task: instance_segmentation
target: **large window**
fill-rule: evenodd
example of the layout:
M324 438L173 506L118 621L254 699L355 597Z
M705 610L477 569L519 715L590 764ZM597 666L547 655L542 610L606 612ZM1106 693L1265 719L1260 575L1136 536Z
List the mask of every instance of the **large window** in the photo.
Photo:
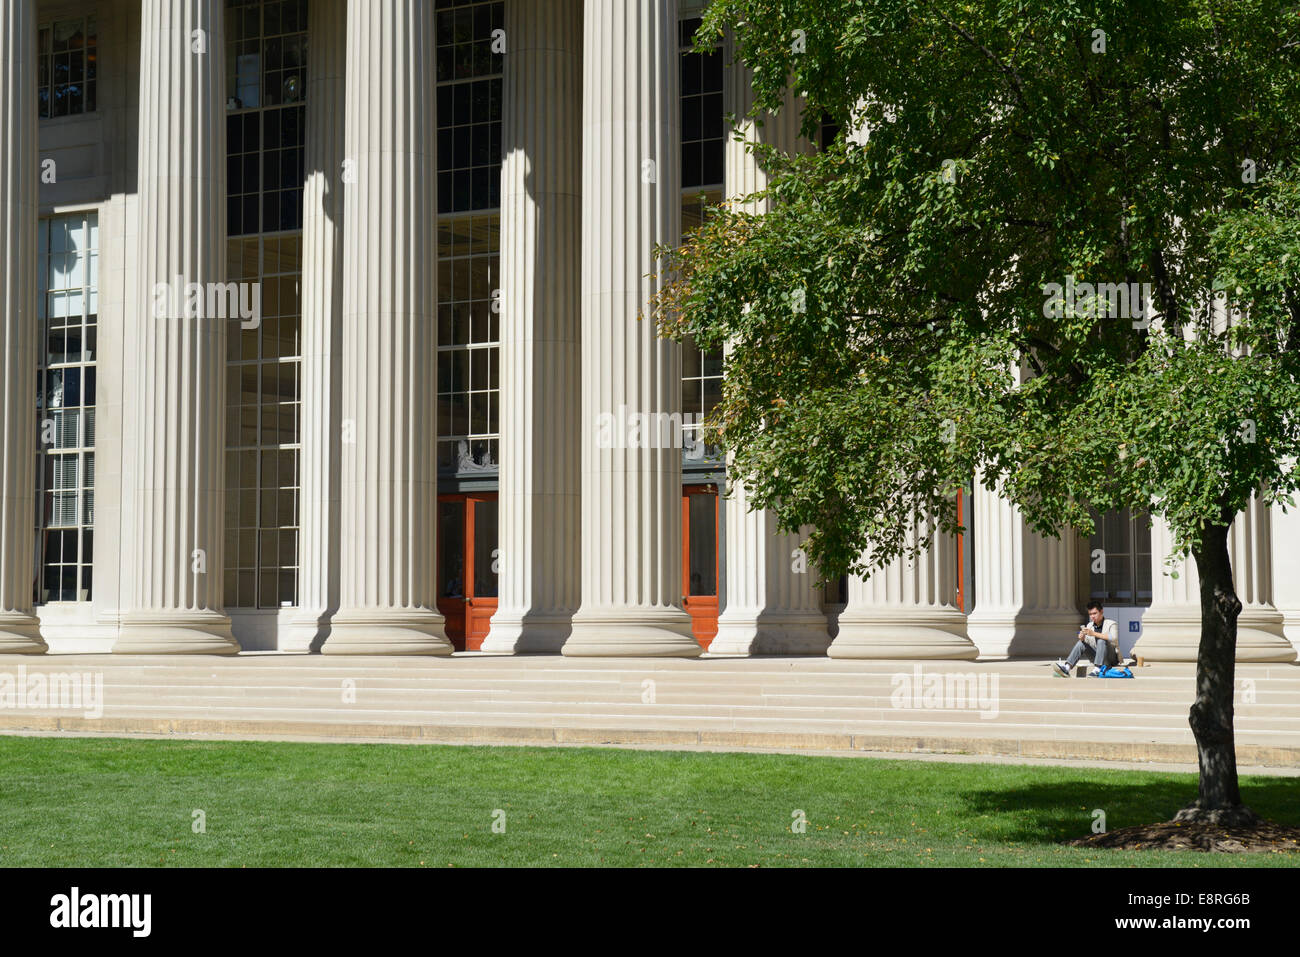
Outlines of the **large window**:
M498 0L471 3L438 0L436 24L438 83L438 154L440 215L499 208L500 194L503 76L503 54L492 52L494 30L504 29L504 4Z
M1140 606L1150 605L1152 601L1152 564L1149 516L1145 512L1134 514L1127 510L1108 512L1103 515L1093 510L1095 529L1089 544L1090 598L1100 601L1105 605Z
M95 212L41 220L39 227L39 320L42 340L37 399L38 461L37 467L38 503L36 603L86 601L92 598L96 387L98 226Z
M438 465L443 474L495 473L499 459L499 249L503 55L493 52L493 31L504 27L504 3L437 0L437 22L439 215L438 366Z
M682 231L684 235L702 223L710 207L722 201L725 186L724 155L726 124L723 94L724 53L719 46L707 53L692 52L694 36L701 23L699 17L680 21L682 148ZM683 430L690 457L698 457L703 450L695 448L702 418L712 412L721 398L723 359L721 350L705 353L690 340L683 344L682 410L686 424Z
M438 398L439 469L443 471L465 473L495 469L498 463L500 318L492 297L499 275L499 226L497 214L452 218L440 223L439 301Z
M307 3L302 0L227 0L228 279L259 286L260 316L255 328L231 323L227 341L227 426L224 587L228 607L274 609L298 604L299 537L301 345L301 229L304 179Z
M226 15L227 47L227 151L228 229L231 236L301 229L302 219L306 108L307 6L305 0L227 0Z
M226 602L230 607L273 608L297 604L300 425L301 236L286 235L238 239L229 241L229 273L231 280L261 282L261 323L257 329L231 329L228 337L225 590Z
M38 78L39 117L50 118L94 112L96 108L97 25L95 16L55 20L41 26L38 35Z

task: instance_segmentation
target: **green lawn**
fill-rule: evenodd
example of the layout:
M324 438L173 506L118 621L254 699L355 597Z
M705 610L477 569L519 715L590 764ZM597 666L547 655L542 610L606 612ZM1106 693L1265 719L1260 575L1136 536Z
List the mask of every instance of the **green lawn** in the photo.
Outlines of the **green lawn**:
M1166 819L1195 793L1195 776L1131 771L795 756L565 749L28 738L0 737L0 866L208 866L759 865L1275 865L1300 863L1294 855L1213 856L1190 852L1099 852L1060 847L1060 839L1090 833L1093 809L1105 809L1109 828ZM1260 812L1284 823L1300 824L1299 781L1281 778L1243 778L1244 798ZM796 808L807 815L804 834L791 830ZM504 810L505 833L493 833L494 811ZM205 813L206 833L194 833L194 811Z

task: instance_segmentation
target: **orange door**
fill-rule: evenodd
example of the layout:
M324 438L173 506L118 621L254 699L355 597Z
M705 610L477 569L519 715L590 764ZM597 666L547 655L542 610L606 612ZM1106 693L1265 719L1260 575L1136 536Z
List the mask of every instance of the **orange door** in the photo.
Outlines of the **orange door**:
M497 493L476 493L439 496L438 549L438 609L444 615L446 633L456 650L478 650L489 631L491 618L497 607L499 555L497 545Z
M465 650L479 650L490 629L490 621L498 607L498 580L499 560L498 537L498 503L496 493L486 493L467 497L467 527L472 531L467 537L467 551L465 562L468 571L467 619L465 627Z
M718 488L712 485L683 487L682 534L683 604L692 620L692 627L695 638L706 649L716 635L718 627L718 582L719 578L718 525Z

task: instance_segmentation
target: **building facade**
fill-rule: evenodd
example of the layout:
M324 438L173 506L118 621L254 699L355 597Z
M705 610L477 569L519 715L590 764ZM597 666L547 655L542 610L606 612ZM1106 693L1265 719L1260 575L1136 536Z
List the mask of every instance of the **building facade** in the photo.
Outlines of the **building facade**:
M242 649L356 654L449 654L454 648L599 656L805 654L879 659L1061 654L1091 597L1100 597L1149 659L1194 659L1200 624L1194 567L1167 574L1168 529L1127 513L1102 516L1093 540L1036 536L1010 504L977 482L964 504L966 535L929 537L923 557L822 589L797 544L727 484L726 461L699 439L699 423L720 397L723 356L660 340L641 311L653 291L653 247L675 242L716 203L761 189L764 176L727 122L750 105L748 76L726 54L690 50L701 3L675 0L0 0L0 429L0 652L232 653ZM1300 633L1300 516L1254 506L1234 524L1242 660L1293 660ZM794 104L744 134L801 149Z

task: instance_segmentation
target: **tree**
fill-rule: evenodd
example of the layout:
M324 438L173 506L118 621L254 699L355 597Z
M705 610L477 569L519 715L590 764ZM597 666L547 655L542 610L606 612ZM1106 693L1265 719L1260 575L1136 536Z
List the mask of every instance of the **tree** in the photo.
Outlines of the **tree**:
M732 30L736 57L756 72L754 116L779 111L787 84L806 97L803 133L839 130L816 156L788 156L753 146L770 175L766 215L723 206L677 248L661 250L667 282L652 304L663 335L730 349L715 430L757 508L773 509L783 530L815 527L805 546L827 577L877 567L906 550L910 515L923 514L948 531L959 530L953 495L976 474L999 487L1041 534L1092 530L1091 510L1140 509L1168 520L1180 552L1194 555L1201 575L1202 630L1191 719L1200 757L1200 796L1179 818L1220 823L1251 821L1236 784L1232 697L1238 612L1227 544L1232 520L1258 493L1262 506L1287 499L1300 483L1292 466L1300 448L1300 8L1273 0L1136 0L1129 2L982 0L957 5L897 0L713 0L696 40L703 45Z

